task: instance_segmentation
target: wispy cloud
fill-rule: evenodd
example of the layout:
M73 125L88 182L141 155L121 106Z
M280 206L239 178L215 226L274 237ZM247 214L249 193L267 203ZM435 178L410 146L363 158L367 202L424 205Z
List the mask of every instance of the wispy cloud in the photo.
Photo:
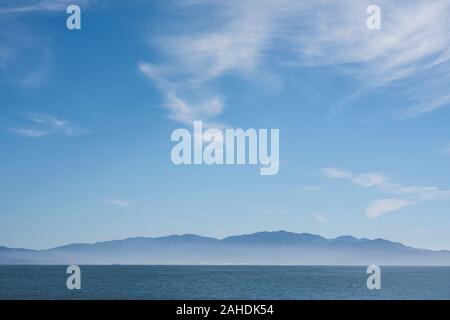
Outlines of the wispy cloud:
M353 175L350 172L336 168L332 167L328 168L326 168L322 169L323 173L327 176L331 178L349 178Z
M329 221L329 218L328 218L323 214L320 212L316 212L318 213L314 213L312 216L317 222L324 223Z
M204 82L221 76L228 73L238 73L247 75L257 70L263 58L263 53L271 36L271 25L273 21L270 12L274 1L251 1L199 1L191 2L195 5L212 4L217 6L219 10L211 10L203 22L205 27L211 24L211 18L215 21L215 27L198 30L190 30L185 34L180 34L160 39L159 43L164 51L178 67L183 66L179 73L188 75L188 82Z
M414 204L414 202L404 199L379 199L381 200L372 201L366 209L366 215L371 218L376 218L384 214L389 213Z
M48 68L52 60L52 56L47 39L43 35L39 35L27 22L15 17L5 17L0 13L0 82L27 88L32 88L39 87L47 81L48 72Z
M292 32L287 38L295 53L290 55L298 65L327 66L337 66L344 72L354 77L361 84L363 94L382 88L394 82L402 100L403 109L398 112L401 118L410 118L434 111L450 103L450 98L446 89L450 83L450 30L448 26L448 17L450 13L450 1L378 1L382 14L382 30L373 31L366 28L364 22L367 17L363 13L371 1L318 1L304 6L294 13L304 27L302 32Z
M193 120L206 120L208 125L218 126L214 119L223 112L225 105L223 94L215 93L211 86L212 81L224 75L232 73L247 77L255 73L260 73L258 69L270 33L268 28L271 21L267 19L267 11L271 8L253 1L235 2L193 1L188 4L184 3L181 7L205 4L219 6L221 10L213 10L202 23L204 27L210 25L213 20L216 27L199 30L190 29L185 33L162 37L157 41L168 62L158 68L158 74L155 67L143 63L139 64L139 69L156 83L163 92L172 119L186 124L192 124ZM182 92L189 92L189 97Z
M67 6L73 3L75 1L69 0L20 0L18 1L11 1L5 4L2 3L0 9L0 14L14 13L18 14L22 13L37 12L47 12L60 11L64 12ZM80 5L84 5L94 0L79 0L75 2Z
M27 114L23 117L25 122L15 127L8 128L8 131L23 137L37 138L47 136L53 134L60 134L68 136L77 136L90 133L90 131L74 125L65 120L60 119L50 115L42 114Z
M36 129L24 128L10 128L9 131L20 136L27 137L33 137L31 138L41 137L45 136L49 134L49 132L44 131Z
M245 79L258 79L266 72L273 72L274 64L293 67L324 66L334 67L344 75L350 75L362 88L356 97L366 94L395 82L398 93L402 100L403 109L397 112L401 118L408 118L431 112L449 104L450 100L447 89L450 84L450 32L447 19L450 14L450 1L395 1L381 0L377 2L382 11L382 29L375 31L366 28L366 8L373 3L368 0L358 1L342 0L338 1L318 0L305 1L287 0L258 0L236 1L196 0L181 4L180 9L196 5L201 10L207 7L209 14L203 16L201 22L193 24L202 28L187 28L184 32L158 38L158 43L168 61L160 66L164 69L164 78L176 78L178 83L202 90L213 80L228 74L240 75ZM176 95L167 100L173 100L172 118L183 121L191 118L186 116L186 101ZM218 100L205 97L205 105L214 105Z
M450 156L450 142L448 142L442 149L442 151L443 155Z
M38 15L49 14L54 14L65 15L67 6L73 3L73 1L67 0L20 0L18 1L0 1L0 82L26 88L33 88L40 87L48 81L50 68L53 63L54 55L52 48L52 39L46 30L35 23L35 19L30 19L30 14ZM94 0L79 0L75 3L81 6L83 10L87 9ZM60 26L64 27L64 23Z
M190 99L182 97L183 88L179 85L175 85L163 76L157 68L147 63L139 63L139 71L154 82L165 97L165 106L170 112L170 118L184 124L192 125L195 120L209 121L218 115L222 113L224 106L223 100L220 95L212 95L209 93L206 94L202 92L199 97L195 97ZM199 92L201 89L197 89Z
M115 206L123 207L127 207L131 204L128 201L124 200L113 199L99 198L98 200L102 203Z
M392 198L376 200L370 203L366 210L366 214L371 218L375 218L383 214L398 210L404 207L412 205L422 201L443 200L450 199L450 190L441 189L433 186L427 186L405 185L392 182L388 176L382 173L371 173L355 174L349 171L333 167L322 169L323 174L329 178L350 180L354 184L361 187L373 187L378 189L383 192L401 197L402 198Z

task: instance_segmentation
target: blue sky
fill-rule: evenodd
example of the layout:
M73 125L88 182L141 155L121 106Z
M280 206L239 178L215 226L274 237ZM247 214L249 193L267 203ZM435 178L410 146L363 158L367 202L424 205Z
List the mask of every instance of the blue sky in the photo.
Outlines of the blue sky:
M368 30L366 25L368 1L321 1L268 0L226 1L204 0L178 1L71 1L81 6L82 30L66 29L66 1L0 1L0 246L43 248L74 242L90 242L130 237L190 233L220 237L264 230L284 230L315 233L328 237L350 234L358 237L385 238L414 246L435 249L450 249L450 136L449 129L450 5L448 1L378 1L382 14L382 30ZM258 166L175 166L170 159L172 130L182 127L189 128L195 119L223 128L280 128L280 169L277 176L260 176Z

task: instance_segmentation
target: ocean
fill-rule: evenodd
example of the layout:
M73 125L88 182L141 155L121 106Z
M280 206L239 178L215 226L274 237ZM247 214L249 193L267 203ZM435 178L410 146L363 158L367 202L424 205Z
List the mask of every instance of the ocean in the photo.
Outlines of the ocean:
M67 290L66 281L69 276L66 272L67 266L0 266L0 299L159 299L327 299L450 299L450 267L381 267L381 290L369 290L366 284L367 278L366 267L358 266L137 266L112 265L108 266L81 266L81 290Z

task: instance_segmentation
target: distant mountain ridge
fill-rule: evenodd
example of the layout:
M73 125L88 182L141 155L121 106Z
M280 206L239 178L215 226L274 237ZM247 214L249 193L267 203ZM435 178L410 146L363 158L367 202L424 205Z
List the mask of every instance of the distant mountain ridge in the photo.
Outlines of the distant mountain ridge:
M382 239L375 239L357 238L346 235L331 239L308 233L295 233L284 231L278 231L270 232L266 231L250 234L229 236L223 239L219 239L192 234L178 235L172 235L161 237L140 237L100 242L90 244L82 243L71 244L44 250L40 250L0 247L0 264L163 264L184 264L188 265L205 264L238 264L261 265L366 265L370 264L387 265L425 265L450 266L450 251L443 250L439 251L411 248L400 243Z

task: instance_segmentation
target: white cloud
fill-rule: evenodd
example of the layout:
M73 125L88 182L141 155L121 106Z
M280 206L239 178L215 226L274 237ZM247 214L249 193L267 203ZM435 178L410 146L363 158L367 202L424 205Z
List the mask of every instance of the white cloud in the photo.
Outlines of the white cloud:
M408 118L427 113L449 104L450 100L447 89L450 83L450 30L448 26L448 17L450 13L450 1L395 1L381 0L376 3L382 8L382 29L375 31L369 30L363 25L367 16L362 14L371 1L317 1L301 10L296 16L308 32L293 33L288 38L294 50L298 53L297 57L293 55L298 65L330 65L338 66L359 81L361 85L370 91L387 85L398 80L405 80L397 89L404 102L404 108L400 113L401 117Z
M258 79L265 73L272 73L271 66L278 64L286 66L334 66L360 83L362 95L399 80L403 80L397 88L404 105L400 113L402 118L413 117L436 110L448 104L450 100L447 89L450 84L450 31L447 24L450 13L450 1L399 1L381 0L377 2L382 11L382 29L375 31L366 28L366 8L373 2L368 0L357 1L343 0L334 1L322 0L301 1L291 0L257 0L237 1L195 0L180 5L180 10L190 6L198 6L201 11L204 4L208 11L201 20L194 23L183 32L160 38L158 42L167 59L163 64L166 78L177 78L177 82L202 88L212 80L231 73L241 75L246 79ZM185 120L186 114L181 114L181 120Z
M216 21L217 27L205 30L190 30L186 34L167 37L160 40L161 47L177 66L181 73L189 74L189 81L199 82L209 80L230 72L242 73L246 75L253 72L258 68L271 35L271 25L273 21L270 11L275 3L268 5L270 1L257 2L251 1L232 1L226 2L204 1L196 1L196 5L204 3L213 3L221 9L212 11L206 16ZM208 18L202 22L208 24ZM178 67L182 66L181 71Z
M1 1L0 10L0 82L6 83L28 88L36 88L47 82L49 75L49 71L54 59L54 55L52 49L52 41L46 31L37 24L34 19L30 19L30 15L56 14L65 16L67 6L74 2L70 0L22 0L20 1ZM82 10L86 10L94 0L77 0L77 5L81 6Z
M30 137L34 138L46 136L53 134L60 134L68 136L77 136L90 133L90 131L74 125L66 121L47 114L26 114L25 117L27 123L13 128L9 128L8 131L15 134L25 137Z
M381 187L385 186L388 182L388 178L384 175L379 173L370 173L366 174L360 174L353 177L352 181L354 184L366 187L370 187L375 186Z
M375 187L383 191L394 194L413 195L425 199L434 199L446 195L449 191L440 189L432 186L424 186L404 185L392 182L389 177L382 173L369 173L355 174L351 172L337 168L332 167L322 169L323 174L330 178L338 178L350 180L353 184L364 187Z
M343 179L350 179L353 183L357 185L366 187L375 186L382 186L388 183L388 179L382 174L378 173L373 173L359 174L355 175L349 171L348 171L333 167L332 167L322 169L322 171L326 176L330 178Z
M366 210L366 214L372 218L378 217L380 215L397 210L407 205L412 205L422 201L443 200L450 199L450 190L445 190L432 186L426 186L404 185L392 182L389 177L381 173L371 173L355 174L349 171L333 167L322 169L323 174L327 177L335 179L346 179L350 181L354 184L361 187L374 187L385 193L406 197L408 199L383 199L372 202Z
M366 215L371 218L376 218L384 214L389 213L414 204L414 202L404 199L379 199L381 200L372 201L366 209Z
M71 0L24 0L13 3L13 0L7 5L0 8L0 14L11 14L15 13L15 14L35 12L47 12L62 11L64 12L68 5L72 4L74 2ZM93 0L78 0L76 5L82 6L86 5L90 2L93 2Z
M315 213L312 216L317 222L324 223L329 221L330 220L321 213L319 212Z
M413 106L402 112L400 116L404 118L413 118L424 114L429 113L449 104L450 102L450 95L443 95L440 93L435 93L423 95L425 88L423 90L420 97L417 97L418 102ZM442 81L443 84L448 84L448 81Z
M175 85L161 75L158 69L147 63L140 63L138 67L140 72L153 81L164 95L166 101L165 106L170 112L169 117L174 120L185 124L192 125L195 120L209 120L222 113L224 106L223 99L218 95L207 94L198 99L194 102L188 102L188 99L181 97L178 91L183 91L179 87Z
M52 58L47 41L25 22L17 18L5 17L0 11L0 81L23 87L38 87L47 80L49 66Z
M322 169L323 173L327 176L331 178L347 178L351 177L351 173L347 171L332 167L328 168L326 168Z
M100 198L99 201L105 204L122 207L127 207L131 204L129 202L125 200L111 199Z
M226 74L232 73L247 77L253 74L261 75L260 65L264 52L267 48L271 22L270 15L271 6L261 5L253 0L241 2L192 1L187 3L180 4L180 9L193 5L201 5L205 4L220 7L216 10L210 10L201 23L202 29L188 28L184 34L179 32L175 35L162 37L157 40L168 61L157 68L147 63L141 63L139 67L140 71L153 80L164 94L167 107L173 120L186 124L191 124L195 120L208 121L207 125L212 126L211 121L222 113L225 107L223 95L215 93L211 88L211 83L216 79ZM223 126L219 121L219 128Z
M42 137L48 135L49 133L45 131L35 129L25 128L13 128L9 130L9 131L20 136L27 137L33 137L31 138Z
M443 155L450 156L450 142L448 142L442 149L442 151Z

